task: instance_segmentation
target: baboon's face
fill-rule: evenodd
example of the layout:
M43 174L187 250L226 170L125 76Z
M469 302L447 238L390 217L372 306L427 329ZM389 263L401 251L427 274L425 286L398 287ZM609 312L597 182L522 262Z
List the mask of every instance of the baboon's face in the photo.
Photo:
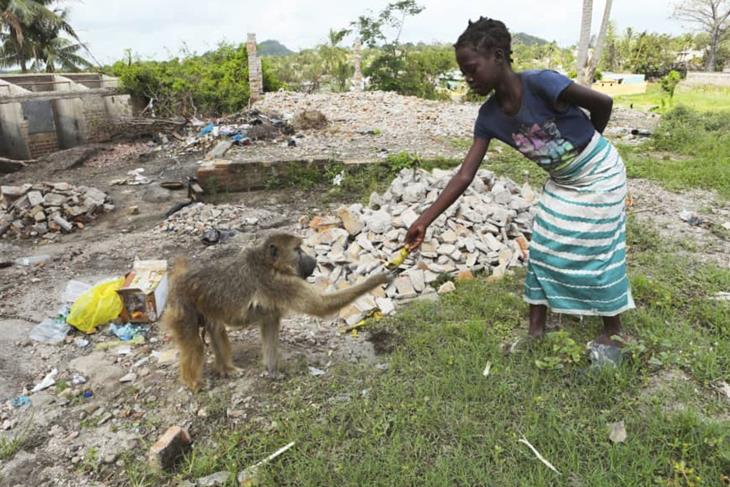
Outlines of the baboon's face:
M308 278L313 272L316 267L316 259L304 252L301 247L301 240L297 237L283 234L272 237L267 244L272 266L280 272L292 275L296 275L304 279Z

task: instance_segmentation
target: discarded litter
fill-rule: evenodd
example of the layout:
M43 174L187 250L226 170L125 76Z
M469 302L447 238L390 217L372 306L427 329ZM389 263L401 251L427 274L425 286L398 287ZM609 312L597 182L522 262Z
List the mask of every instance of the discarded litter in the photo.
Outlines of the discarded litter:
M82 395L83 397L88 399L89 398L93 397L94 394L93 393L91 390L85 390Z
M526 438L523 437L517 441L524 444L528 446L535 456L545 465L551 470L560 476L560 472L548 461L542 456L539 452Z
M699 226L705 221L695 213L687 210L683 210L679 215L680 219L685 222L693 226Z
M315 377L324 375L326 373L324 370L311 366L308 367L308 368L310 375L315 376Z
M166 260L150 260L146 261L136 261L133 266L133 270L124 278L122 287L116 290L122 301L121 319L130 323L149 323L157 321L163 311L167 297L168 288L167 265Z
M56 318L50 318L44 320L40 323L31 329L29 336L31 339L37 342L51 344L56 344L62 342L68 334L70 327L66 324L65 320L60 320Z
M80 374L76 373L72 376L72 384L77 385L83 384L87 382L86 378Z
M88 333L94 333L97 326L107 323L118 317L122 309L122 301L116 291L124 284L124 278L118 278L98 284L82 294L73 304L67 320L68 323L83 332Z
M47 262L51 260L51 255L38 255L36 256L32 256L19 258L14 261L16 265L27 266L32 266L42 264Z
M58 373L58 370L54 367L44 378L43 380L34 386L31 392L38 392L48 388L55 384L55 377Z
M28 396L22 395L15 398L10 401L12 407L17 408L25 407L26 406L30 406L32 403L31 399Z
M208 229L204 233L201 239L202 242L207 245L213 245L218 243L222 243L230 238L235 235L235 231L231 230Z
M92 286L89 284L79 281L75 280L71 280L67 282L62 298L64 302L68 303L72 303L76 301L82 294L89 290Z
M237 479L240 486L245 487L249 487L254 485L257 483L258 469L262 466L270 462L294 446L296 442L292 442L276 451L266 458L253 465L248 467L239 474Z
M606 366L617 366L621 360L621 350L618 346L599 344L591 341L588 345L590 362L592 368L602 368Z
M74 345L79 348L84 348L90 344L89 340L82 338L78 337L74 339Z
M140 326L136 326L129 323L123 325L111 324L109 331L123 341L127 341L131 340L135 337L142 334L145 330Z
M627 437L624 421L619 421L608 425L610 429L609 439L614 443L621 443L625 441Z
M491 361L488 361L482 373L484 377L488 377L489 376L491 371L492 363Z

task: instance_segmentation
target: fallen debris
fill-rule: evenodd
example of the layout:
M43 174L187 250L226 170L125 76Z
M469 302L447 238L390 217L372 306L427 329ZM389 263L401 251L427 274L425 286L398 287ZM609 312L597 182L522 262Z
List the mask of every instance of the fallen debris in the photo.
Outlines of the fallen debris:
M21 238L37 237L62 231L67 233L80 229L103 213L114 210L114 206L107 194L95 188L80 186L76 187L64 182L53 183L27 184L19 186L0 186L0 237L14 236Z
M622 443L626 440L627 436L624 421L621 421L609 424L610 431L609 438L611 442L616 443Z
M239 474L237 478L240 487L245 487L256 485L258 469L262 466L270 462L294 446L296 442L291 442L273 453L263 460L247 468Z
M560 476L560 473L550 462L546 460L532 444L524 437L523 437L517 441L526 445L527 445L537 458L545 465L551 470Z
M447 275L450 280L437 288L440 295L456 289L451 279L462 281L473 279L475 272L483 271L496 276L504 276L510 268L524 265L528 255L526 235L530 235L536 197L528 185L520 187L509 179L496 177L491 171L481 170L463 197L429 227L419 251L412 254L403 246L407 229L426 208L434 201L455 172L435 169L432 173L418 169L403 169L382 195L373 192L368 207L358 204L339 208L334 215L315 216L308 222L309 232L304 244L317 255L318 267L314 275L315 284L330 292L341 286L353 284L380 266L399 271L400 275L385 290L384 296L375 295L367 296L341 311L340 318L351 326L379 307L374 298L411 299L421 295L433 293L441 275Z
M148 463L154 469L167 470L171 470L182 455L190 449L192 441L188 432L184 429L178 426L172 426L164 433L150 449L148 453Z

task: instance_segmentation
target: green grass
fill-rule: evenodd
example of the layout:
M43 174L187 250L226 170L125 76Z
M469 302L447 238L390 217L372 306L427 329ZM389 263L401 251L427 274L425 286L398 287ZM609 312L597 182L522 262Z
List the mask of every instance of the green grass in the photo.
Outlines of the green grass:
M680 107L664 115L656 132L648 142L637 147L621 146L621 152L625 159L629 176L657 180L671 190L698 188L716 191L723 198L730 199L730 112L700 112Z
M674 98L670 101L667 96L661 89L658 83L650 83L645 94L618 96L614 100L618 106L627 107L633 106L634 109L645 111L656 111L662 113L677 107L682 106L700 111L730 111L730 88L706 86L702 87L696 87L678 86L675 92Z
M337 486L385 485L604 486L715 486L730 469L730 424L727 420L728 403L710 388L716 380L730 380L730 305L708 299L715 291L730 289L730 272L677 257L677 247L632 223L629 228L631 284L640 310L625 314L625 327L634 340L628 348L630 357L618 369L591 370L583 352L573 359L571 353L599 332L598 320L563 319L562 332L508 354L502 345L525 333L527 308L521 299L522 274L491 285L481 280L463 283L437 303L413 303L394 318L368 325L378 349L391 352L380 358L390 366L385 370L368 365L341 363L321 378L301 376L290 379L285 393L267 395L269 429L250 421L234 431L222 424L209 439L198 442L174 479L195 479L220 470L239 471L293 440L298 444L262 471L262 485ZM609 442L607 424L624 420L628 437L623 445ZM559 476L547 469L518 439L524 436L561 472ZM158 485L165 480L136 471L134 485ZM489 377L481 375L488 361L493 365ZM559 366L537 367L548 362Z

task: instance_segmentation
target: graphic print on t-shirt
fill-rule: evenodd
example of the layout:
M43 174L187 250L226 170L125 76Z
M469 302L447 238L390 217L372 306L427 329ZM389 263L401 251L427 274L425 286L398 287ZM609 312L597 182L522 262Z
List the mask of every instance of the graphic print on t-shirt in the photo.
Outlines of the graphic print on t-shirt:
M547 167L561 162L565 162L573 158L577 155L577 151L573 144L562 136L554 120L547 120L541 127L536 123L529 125L521 125L519 133L513 133L512 137L518 150L529 159L534 161L542 166Z

